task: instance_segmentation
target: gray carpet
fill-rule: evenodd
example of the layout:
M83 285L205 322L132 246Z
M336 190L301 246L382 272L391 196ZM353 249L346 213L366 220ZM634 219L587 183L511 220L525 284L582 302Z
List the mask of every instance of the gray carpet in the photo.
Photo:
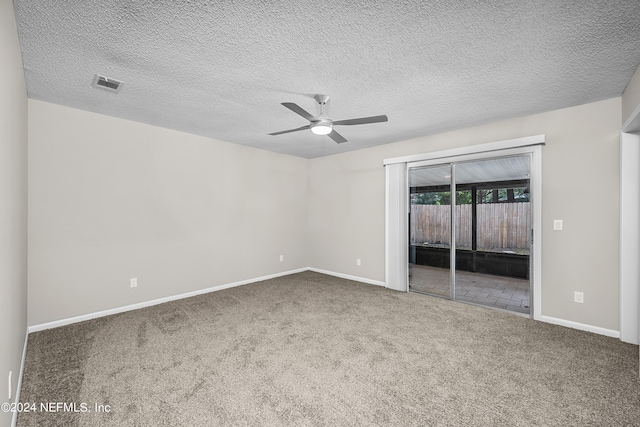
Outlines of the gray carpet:
M638 348L615 339L534 321L507 313L421 295L402 293L310 272L305 272L50 330L30 334L21 397L21 402L67 402L87 405L88 412L22 412L18 419L18 426L337 426L370 425L423 426L427 425L582 426L640 425L640 382L638 378ZM110 405L111 412L94 412L95 404Z

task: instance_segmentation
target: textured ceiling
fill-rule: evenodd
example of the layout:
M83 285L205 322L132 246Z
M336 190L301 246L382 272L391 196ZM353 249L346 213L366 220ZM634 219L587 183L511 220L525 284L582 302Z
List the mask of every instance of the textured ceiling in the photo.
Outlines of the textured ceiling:
M640 0L594 0L402 1L351 0L295 1L248 0L244 1L152 1L14 0L29 97L268 150L310 158L398 141L501 119L557 109L620 96L640 61ZM338 145L329 138L304 131L276 136L266 134L307 125L306 120L281 106L280 102L294 102L313 114L317 113L313 94L329 94L328 115L335 120L386 114L389 122L336 128L349 142ZM96 73L125 82L119 94L90 87Z

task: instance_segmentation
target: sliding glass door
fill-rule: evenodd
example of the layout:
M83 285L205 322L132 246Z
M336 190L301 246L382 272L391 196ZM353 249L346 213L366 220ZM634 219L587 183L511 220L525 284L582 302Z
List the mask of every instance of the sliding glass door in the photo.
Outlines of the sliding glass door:
M530 314L530 248L531 244L530 155L520 155L436 164L409 164L408 171L410 202L409 233L409 290L522 313Z
M409 266L409 290L449 298L453 297L453 291L451 285L451 223L452 215L450 207L451 181L451 164L413 168L409 170L410 197Z

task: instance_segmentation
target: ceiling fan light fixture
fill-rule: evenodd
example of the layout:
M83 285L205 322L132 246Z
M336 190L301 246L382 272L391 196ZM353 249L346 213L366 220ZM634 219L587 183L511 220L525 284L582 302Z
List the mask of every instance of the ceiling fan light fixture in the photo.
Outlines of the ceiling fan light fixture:
M323 107L327 102L329 98L327 95L316 95L315 98L320 107L320 114L317 116L313 116L297 104L290 102L283 102L281 105L309 121L309 125L283 131L275 132L267 134L273 136L310 129L314 135L324 135L329 137L335 142L340 144L348 141L342 135L334 130L334 125L339 125L343 126L352 125L358 125L374 123L387 122L388 120L387 116L383 115L344 120L340 120L334 121L325 115Z
M319 123L311 124L310 127L313 134L318 135L327 135L332 132L333 128L332 124L327 122L321 122Z

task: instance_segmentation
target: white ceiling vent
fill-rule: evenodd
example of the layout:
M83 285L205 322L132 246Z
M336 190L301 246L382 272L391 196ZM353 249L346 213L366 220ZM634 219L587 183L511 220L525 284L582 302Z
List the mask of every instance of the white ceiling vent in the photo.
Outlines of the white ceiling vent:
M119 92L123 85L123 82L103 76L95 74L92 84L93 88L100 88L114 92Z

